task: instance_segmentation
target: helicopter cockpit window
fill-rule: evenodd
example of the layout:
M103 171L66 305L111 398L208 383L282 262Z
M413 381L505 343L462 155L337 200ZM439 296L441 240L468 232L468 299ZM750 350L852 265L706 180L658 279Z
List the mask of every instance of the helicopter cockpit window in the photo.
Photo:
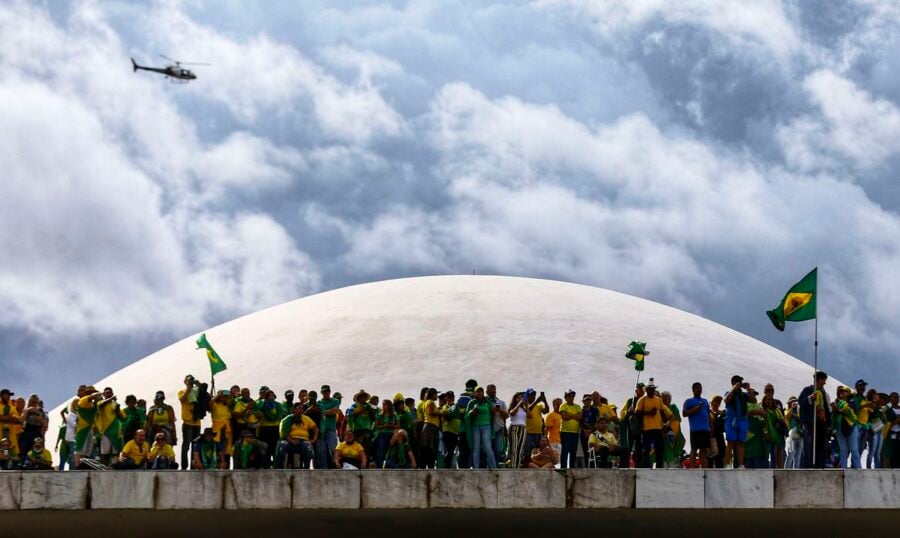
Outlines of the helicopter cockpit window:
M181 74L183 75L187 75L189 73L188 70L181 70Z

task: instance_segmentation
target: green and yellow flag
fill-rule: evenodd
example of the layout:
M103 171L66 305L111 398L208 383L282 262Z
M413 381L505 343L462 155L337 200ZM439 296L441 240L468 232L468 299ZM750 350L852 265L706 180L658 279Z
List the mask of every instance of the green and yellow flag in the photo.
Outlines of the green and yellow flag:
M205 349L210 365L212 376L227 369L227 366L208 341L204 332L198 339L196 343L198 347L197 349Z
M634 365L636 371L643 371L645 366L644 361L645 357L649 355L649 351L646 351L646 343L642 342L632 341L629 346L626 352L625 357L636 362Z
M766 312L775 327L780 331L784 331L786 321L797 322L816 318L817 268L809 273L789 290L778 307Z

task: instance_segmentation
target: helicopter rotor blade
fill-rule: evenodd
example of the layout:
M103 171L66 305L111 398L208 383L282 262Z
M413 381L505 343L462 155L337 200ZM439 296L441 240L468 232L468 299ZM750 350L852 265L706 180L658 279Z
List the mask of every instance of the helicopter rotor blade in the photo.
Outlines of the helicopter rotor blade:
M181 65L193 65L206 66L210 66L213 65L209 63L189 62L180 62Z
M167 60L178 63L177 61L165 55L161 54L159 54L159 56Z

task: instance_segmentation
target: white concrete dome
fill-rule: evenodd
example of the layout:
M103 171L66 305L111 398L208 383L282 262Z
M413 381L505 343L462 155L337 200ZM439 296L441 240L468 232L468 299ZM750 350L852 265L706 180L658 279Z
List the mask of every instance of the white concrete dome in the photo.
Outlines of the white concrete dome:
M280 398L286 389L318 389L324 382L343 394L346 406L359 388L385 398L400 392L414 399L425 385L459 393L469 377L483 385L494 383L505 401L515 392L531 386L553 398L572 388L580 394L598 390L619 406L633 391L636 375L632 362L623 357L630 340L645 340L650 353L641 380L653 377L661 390L670 390L677 406L690 396L691 383L700 380L707 398L727 391L732 374L739 374L761 391L766 381L775 384L777 397L785 401L812 381L812 367L768 345L706 319L661 304L599 288L556 281L510 277L465 275L408 278L357 285L317 294L259 311L204 331L229 368L215 377L218 390L235 384L249 388L254 397L262 384L273 388ZM123 403L125 394L134 394L151 402L155 391L164 390L168 402L178 409L176 394L186 373L208 382L210 370L204 351L195 349L198 332L96 382L97 389L110 385ZM50 415L58 421L58 410Z

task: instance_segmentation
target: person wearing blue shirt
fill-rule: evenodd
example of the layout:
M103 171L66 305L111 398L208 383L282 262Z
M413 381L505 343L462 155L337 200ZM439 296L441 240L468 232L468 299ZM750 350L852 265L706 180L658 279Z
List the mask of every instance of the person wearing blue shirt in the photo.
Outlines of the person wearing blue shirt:
M702 391L702 384L696 381L692 386L693 397L686 400L682 407L682 414L689 418L691 451L690 456L691 464L695 465L698 454L702 468L708 468L708 452L711 446L710 427L710 404L705 398L701 397Z
M725 395L726 410L725 427L726 439L734 460L734 468L744 468L744 445L747 439L749 424L747 404L757 402L749 383L744 383L742 376L736 375L731 378L732 389Z

